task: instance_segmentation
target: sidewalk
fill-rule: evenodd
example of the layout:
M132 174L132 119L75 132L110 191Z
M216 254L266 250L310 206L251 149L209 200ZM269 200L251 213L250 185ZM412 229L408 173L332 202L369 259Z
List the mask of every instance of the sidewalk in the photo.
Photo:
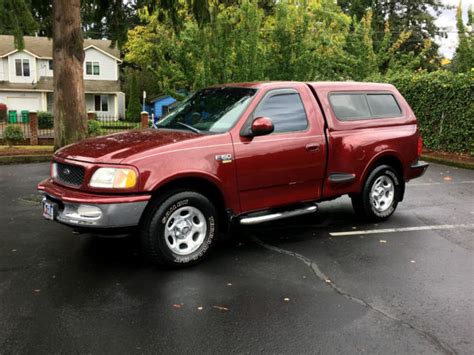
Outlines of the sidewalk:
M53 153L53 146L29 146L31 145L17 146L9 147L4 145L0 145L0 165L11 164L31 163L49 161Z

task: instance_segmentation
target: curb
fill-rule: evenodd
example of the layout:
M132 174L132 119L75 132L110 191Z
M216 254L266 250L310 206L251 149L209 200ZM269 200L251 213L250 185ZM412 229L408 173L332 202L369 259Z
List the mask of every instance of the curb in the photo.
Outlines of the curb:
M19 164L32 163L47 162L51 160L52 156L52 154L45 154L43 155L28 155L6 156L0 156L0 165Z
M429 155L423 155L422 153L421 158L424 160L431 162L455 167L469 169L473 169L474 171L474 162L467 162L451 160L438 157L434 157Z

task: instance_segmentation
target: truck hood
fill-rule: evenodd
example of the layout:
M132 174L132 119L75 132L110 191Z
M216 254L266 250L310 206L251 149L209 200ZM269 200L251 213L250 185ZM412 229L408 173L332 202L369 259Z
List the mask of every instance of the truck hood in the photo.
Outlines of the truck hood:
M153 129L144 129L118 133L87 139L80 142L62 148L55 153L56 157L76 160L93 163L106 163L119 164L125 159L130 157L152 149L174 144L187 140L195 139L204 136L191 132L177 130Z

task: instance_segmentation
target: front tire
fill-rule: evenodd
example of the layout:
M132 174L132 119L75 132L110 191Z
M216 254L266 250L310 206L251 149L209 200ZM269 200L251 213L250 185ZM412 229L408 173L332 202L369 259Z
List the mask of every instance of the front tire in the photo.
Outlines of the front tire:
M153 201L142 222L140 236L142 249L148 260L155 264L168 267L179 267L193 265L206 258L214 245L217 233L217 213L215 207L208 198L198 192L190 191L174 191L159 199Z
M396 210L401 194L401 183L400 178L395 170L390 166L386 165L382 165L375 168L368 176L365 183L361 194L351 197L354 210L357 214L369 220L376 221L380 221L388 219Z

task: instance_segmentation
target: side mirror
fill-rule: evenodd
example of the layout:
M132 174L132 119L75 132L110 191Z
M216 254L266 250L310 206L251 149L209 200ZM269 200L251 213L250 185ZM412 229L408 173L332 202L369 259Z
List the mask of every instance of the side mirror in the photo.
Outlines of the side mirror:
M274 131L274 127L273 123L271 119L267 117L258 117L253 120L253 121L251 125L244 134L240 134L243 136L248 137L260 136L269 134L273 132Z

